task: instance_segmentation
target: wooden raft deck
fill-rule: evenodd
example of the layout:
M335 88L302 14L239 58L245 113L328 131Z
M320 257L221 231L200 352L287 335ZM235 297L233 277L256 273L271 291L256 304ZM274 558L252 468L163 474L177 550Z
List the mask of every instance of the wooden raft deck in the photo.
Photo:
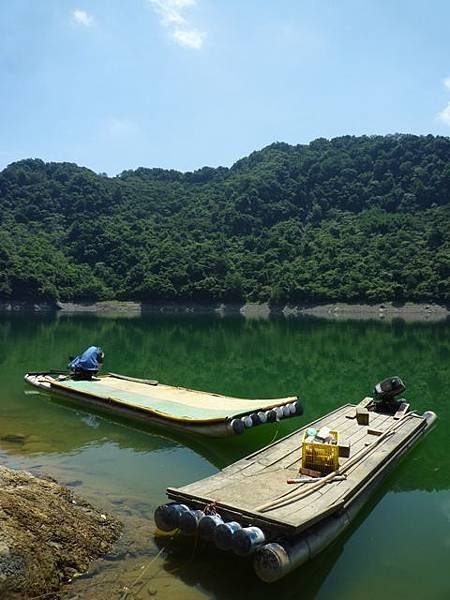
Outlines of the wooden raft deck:
M119 405L148 411L162 416L167 419L172 419L182 421L204 421L219 422L237 416L261 410L266 410L298 400L295 396L282 398L262 399L249 399L232 397L154 382L153 384L114 374L100 376L91 380L76 380L67 378L61 381L50 376L46 378L53 391L65 391L83 396L89 396L101 401L114 402Z
M198 508L203 508L205 504L214 503L217 509L225 518L270 529L279 534L293 535L307 528L324 517L348 505L365 486L386 469L389 462L408 446L408 442L427 425L424 418L412 414L399 421L394 416L370 412L369 426L359 425L354 417L356 406L366 406L371 399L367 398L358 405L345 405L277 442L231 465L220 472L205 479L180 488L168 488L167 493L170 498L187 503ZM305 430L312 425L318 427L325 425L339 432L341 441L350 442L350 458L340 458L340 469L361 450L373 445L373 450L347 470L345 480L326 483L320 489L281 507L262 512L261 506L278 498L283 494L292 490L292 496L305 490L312 483L287 484L287 479L298 477L301 460L301 442ZM367 432L374 429L384 432L393 427L396 431L391 435L387 435L376 443L378 436Z

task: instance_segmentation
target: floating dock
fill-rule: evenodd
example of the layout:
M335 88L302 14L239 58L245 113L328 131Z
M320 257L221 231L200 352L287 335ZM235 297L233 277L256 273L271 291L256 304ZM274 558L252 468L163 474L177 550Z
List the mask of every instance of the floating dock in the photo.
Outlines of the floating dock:
M154 515L158 528L167 531L177 529L183 533L197 533L200 537L212 541L220 550L229 549L241 556L254 555L254 567L258 576L266 582L275 581L314 556L330 543L349 525L374 489L404 454L426 431L437 417L431 410L419 416L409 411L409 405L402 401L394 415L380 413L371 398L366 398L358 405L345 405L263 449L231 465L213 476L180 488L169 487L166 494L173 502L159 507ZM340 457L338 470L316 479L300 476L302 442L305 431L312 426L318 429L323 426L337 431L349 450L346 457Z
M245 430L256 426L303 414L303 410L297 396L269 399L244 399L164 384L154 380L140 379L112 373L87 380L76 379L69 375L45 372L25 374L25 381L41 390L74 399L134 418L159 424L172 429L213 437L223 437L242 434Z

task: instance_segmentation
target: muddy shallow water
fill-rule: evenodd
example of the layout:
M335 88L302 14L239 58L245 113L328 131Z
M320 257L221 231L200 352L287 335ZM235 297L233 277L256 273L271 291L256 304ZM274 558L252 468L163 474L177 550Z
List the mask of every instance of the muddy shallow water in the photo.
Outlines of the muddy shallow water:
M450 546L450 442L448 392L450 385L450 323L328 321L310 318L250 320L235 316L140 316L125 318L88 315L18 315L0 316L0 456L3 464L50 475L124 522L124 535L105 560L96 562L88 573L73 581L65 590L66 598L176 598L265 599L281 594L286 598L445 598L450 596L450 583L446 571ZM314 561L278 583L268 586L255 579L250 563L210 549L190 539L180 544L154 537L153 511L165 498L164 489L169 485L179 486L205 476L345 402L357 402L369 392L376 381L392 374L400 374L408 384L407 398L417 410L433 409L440 415L437 427L395 470L348 533ZM23 384L24 371L64 367L66 358L93 343L104 346L106 354L105 369L195 388L245 396L281 396L300 393L305 405L305 417L251 431L241 438L217 441L180 436L154 427L138 428L131 422L87 411L81 404L58 401Z

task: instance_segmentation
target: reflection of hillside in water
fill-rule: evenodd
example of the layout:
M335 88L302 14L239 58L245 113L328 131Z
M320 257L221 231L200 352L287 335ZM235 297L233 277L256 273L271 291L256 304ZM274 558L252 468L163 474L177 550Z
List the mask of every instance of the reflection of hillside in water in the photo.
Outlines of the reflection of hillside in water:
M447 489L449 485L450 459L447 455L449 409L445 400L450 381L450 324L354 321L337 322L310 318L296 319L248 320L239 317L187 316L146 316L136 319L117 319L92 316L44 316L14 315L0 318L0 367L3 384L1 432L14 423L31 435L42 430L44 439L59 452L107 439L123 447L129 447L127 427L116 427L101 419L97 428L85 420L86 415L81 404L76 428L73 422L73 414L59 400L48 405L43 396L24 395L23 374L28 370L64 368L68 356L93 343L101 344L106 352L105 369L145 377L154 377L171 384L249 397L278 396L299 393L305 402L305 417L280 424L279 436L346 402L357 402L370 391L377 380L394 373L402 374L408 385L408 398L416 410L434 409L440 418L435 430L400 468L398 481L402 489ZM273 426L248 432L241 438L218 440L201 439L170 433L152 426L144 426L149 434L142 443L143 451L169 445L187 445L219 468L271 441L276 430ZM12 452L14 444L6 444Z

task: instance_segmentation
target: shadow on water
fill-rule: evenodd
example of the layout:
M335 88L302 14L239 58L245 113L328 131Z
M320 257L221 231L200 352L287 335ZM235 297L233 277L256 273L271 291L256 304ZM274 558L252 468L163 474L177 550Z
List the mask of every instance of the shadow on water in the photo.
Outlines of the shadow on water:
M112 432L108 434L109 441L115 441L120 448L146 453L154 449L186 447L191 449L217 468L221 469L233 462L279 439L305 424L305 417L296 417L284 422L266 425L246 431L243 435L224 438L213 438L176 431L159 424L149 422L147 423L95 406L86 407L81 401L26 388L25 394L33 397L33 402L37 403L38 412L33 419L33 430L39 420L41 403L49 404L49 409L58 411L61 431L64 431L64 420L71 421L73 415L80 423L78 435L69 439L64 436L48 452L78 451L85 445L99 443L105 439L105 425L110 423L113 427ZM13 440L9 451L23 452L22 448ZM127 431L149 434L144 436L134 437L127 436ZM8 442L8 435L0 436L0 440ZM14 438L14 433L9 437Z

